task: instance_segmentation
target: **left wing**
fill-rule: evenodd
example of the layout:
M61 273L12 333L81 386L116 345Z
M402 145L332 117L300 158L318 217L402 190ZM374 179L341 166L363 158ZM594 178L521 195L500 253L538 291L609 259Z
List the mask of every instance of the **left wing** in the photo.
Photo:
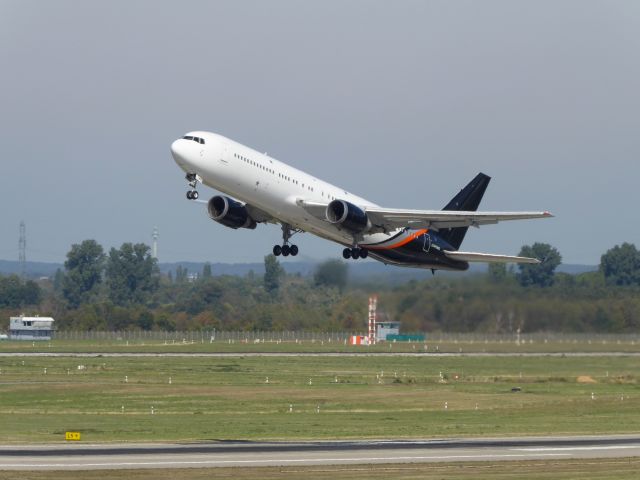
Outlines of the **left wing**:
M540 260L534 258L492 254L471 252L451 251L443 250L444 255L454 260L473 262L500 263L516 263L537 264L541 263Z

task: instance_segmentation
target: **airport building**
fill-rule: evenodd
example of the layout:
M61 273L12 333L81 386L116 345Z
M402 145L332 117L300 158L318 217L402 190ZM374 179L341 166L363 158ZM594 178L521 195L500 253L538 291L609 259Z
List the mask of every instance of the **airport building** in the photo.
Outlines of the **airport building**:
M399 335L400 327L400 321L381 321L376 323L376 341L387 341L389 335Z
M9 338L12 340L51 340L54 329L53 325L54 319L50 317L27 317L22 315L18 317L10 317L9 334Z

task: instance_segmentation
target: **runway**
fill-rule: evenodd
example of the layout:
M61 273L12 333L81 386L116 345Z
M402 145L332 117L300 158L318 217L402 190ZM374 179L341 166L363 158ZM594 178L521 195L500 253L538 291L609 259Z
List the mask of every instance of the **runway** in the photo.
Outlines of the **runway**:
M233 352L219 352L215 353L195 352L150 352L146 353L136 352L127 353L123 352L82 352L78 353L68 352L0 352L0 357L68 357L89 358L100 357L109 358L126 357L142 357L205 358L263 357L397 357L425 357L429 358L452 357L586 357L640 357L640 352L569 352L565 353L557 352L505 352L499 353L479 352L370 352L363 352Z
M117 469L237 467L370 464L386 464L483 461L494 462L514 460L569 459L632 457L640 456L640 436L583 436L579 437L536 437L516 438L387 441L262 442L220 442L185 444L112 444L94 445L72 444L32 446L10 445L0 446L0 470L86 470Z

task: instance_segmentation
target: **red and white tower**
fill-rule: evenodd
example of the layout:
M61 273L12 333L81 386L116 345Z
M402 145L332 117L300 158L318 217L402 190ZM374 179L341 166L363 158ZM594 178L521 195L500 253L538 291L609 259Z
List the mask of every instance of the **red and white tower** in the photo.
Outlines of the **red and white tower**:
M368 327L368 341L369 345L376 345L376 319L377 299L377 295L372 295L369 299L369 304Z

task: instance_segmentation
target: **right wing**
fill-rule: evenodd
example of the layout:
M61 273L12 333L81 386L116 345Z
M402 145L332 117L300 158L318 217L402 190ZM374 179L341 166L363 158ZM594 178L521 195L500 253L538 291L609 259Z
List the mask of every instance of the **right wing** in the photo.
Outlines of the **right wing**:
M432 228L437 230L441 229L495 224L502 221L554 217L550 212L485 212L442 210L425 210L391 209L370 206L368 207L361 207L366 213L373 227L371 233L383 231L388 232L401 228ZM297 204L318 219L327 220L326 215L327 203L315 202L298 199Z
M552 213L546 212L486 212L439 210L419 210L387 209L376 207L369 207L365 209L371 223L384 231L389 231L399 228L407 227L412 228L430 228L439 229L478 226L497 223L503 221L542 218L552 217Z

